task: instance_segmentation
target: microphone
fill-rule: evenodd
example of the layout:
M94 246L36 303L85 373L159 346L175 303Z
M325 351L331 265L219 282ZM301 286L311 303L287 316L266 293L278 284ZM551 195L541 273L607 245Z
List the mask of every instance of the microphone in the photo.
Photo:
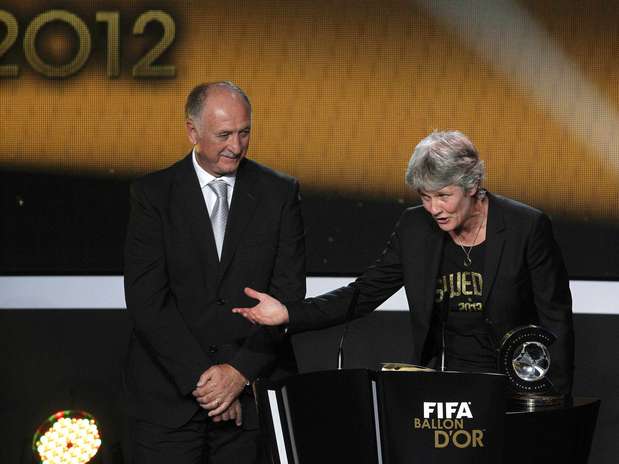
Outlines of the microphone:
M355 307L356 307L359 294L359 289L353 282L353 294L347 310L345 325L339 343L337 361L337 370L342 370L343 366L343 347L344 341L348 328L349 323L353 316Z
M445 358L446 354L445 333L446 323L448 318L449 310L449 299L444 295L440 313L441 329L441 364L440 371L443 372L445 371Z

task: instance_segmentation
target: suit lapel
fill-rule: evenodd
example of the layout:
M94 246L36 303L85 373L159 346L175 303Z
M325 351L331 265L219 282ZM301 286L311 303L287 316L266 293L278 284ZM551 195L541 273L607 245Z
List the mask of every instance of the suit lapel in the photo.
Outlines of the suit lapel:
M500 262L505 241L503 232L505 228L503 216L502 212L494 197L488 194L489 202L486 235L486 248L484 264L484 273L485 275L483 293L483 308L487 308L487 301L495 280Z
M256 176L250 160L244 160L238 170L235 182L235 186L229 213L222 253L219 276L220 281L230 264L235 253L239 242L245 233L248 224L253 217L259 197L259 193L255 187Z
M213 232L207 209L190 154L179 163L172 202L172 207L178 207L184 219L189 226L193 240L192 246L195 246L202 263L206 283L212 282L213 270L218 266L218 259Z
M432 220L429 231L426 237L421 239L419 244L422 248L419 252L420 259L415 262L424 277L417 282L405 282L405 286L410 285L417 289L418 294L420 298L419 304L411 308L416 314L414 320L416 321L413 327L413 333L416 357L421 361L424 356L424 348L429 332L432 319L432 313L434 309L434 302L436 290L436 280L440 265L444 244L444 234ZM418 286L421 282L422 286Z
M439 230L437 226L433 223L431 232L426 239L425 250L425 256L423 261L426 266L427 271L424 275L424 307L426 314L430 314L433 310L436 290L436 281L439 271L440 264L443 251L445 237L445 233Z

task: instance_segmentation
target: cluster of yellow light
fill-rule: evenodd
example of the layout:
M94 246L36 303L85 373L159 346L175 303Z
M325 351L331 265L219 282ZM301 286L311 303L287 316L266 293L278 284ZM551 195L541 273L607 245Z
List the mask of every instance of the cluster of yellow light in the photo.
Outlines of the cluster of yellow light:
M43 436L37 441L36 446L42 464L86 464L97 452L101 444L101 440L97 426L93 419L81 418L74 418L62 417L57 420Z

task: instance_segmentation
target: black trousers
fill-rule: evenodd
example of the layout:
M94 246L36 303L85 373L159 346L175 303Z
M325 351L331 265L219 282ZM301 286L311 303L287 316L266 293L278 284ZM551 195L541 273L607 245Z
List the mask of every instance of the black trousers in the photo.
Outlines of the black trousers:
M130 464L262 464L267 462L264 456L263 447L260 441L260 434L257 428L247 429L245 424L238 427L233 420L214 423L208 416L208 411L200 409L187 423L177 428L172 428L139 420L133 417L130 422Z

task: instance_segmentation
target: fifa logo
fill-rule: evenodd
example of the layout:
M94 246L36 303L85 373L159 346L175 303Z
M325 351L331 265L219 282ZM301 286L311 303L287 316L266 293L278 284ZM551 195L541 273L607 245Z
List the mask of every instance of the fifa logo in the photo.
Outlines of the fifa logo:
M472 419L473 417L470 407L470 403L466 402L424 402L423 409L423 413L424 419L430 419L433 414L438 419L458 419L467 418Z
M477 429L465 430L464 425L465 419L473 419L473 414L471 408L471 402L423 402L423 418L414 418L413 427L416 429L434 430L434 448L446 448L449 446L453 446L457 448L484 447L484 434L483 430Z

